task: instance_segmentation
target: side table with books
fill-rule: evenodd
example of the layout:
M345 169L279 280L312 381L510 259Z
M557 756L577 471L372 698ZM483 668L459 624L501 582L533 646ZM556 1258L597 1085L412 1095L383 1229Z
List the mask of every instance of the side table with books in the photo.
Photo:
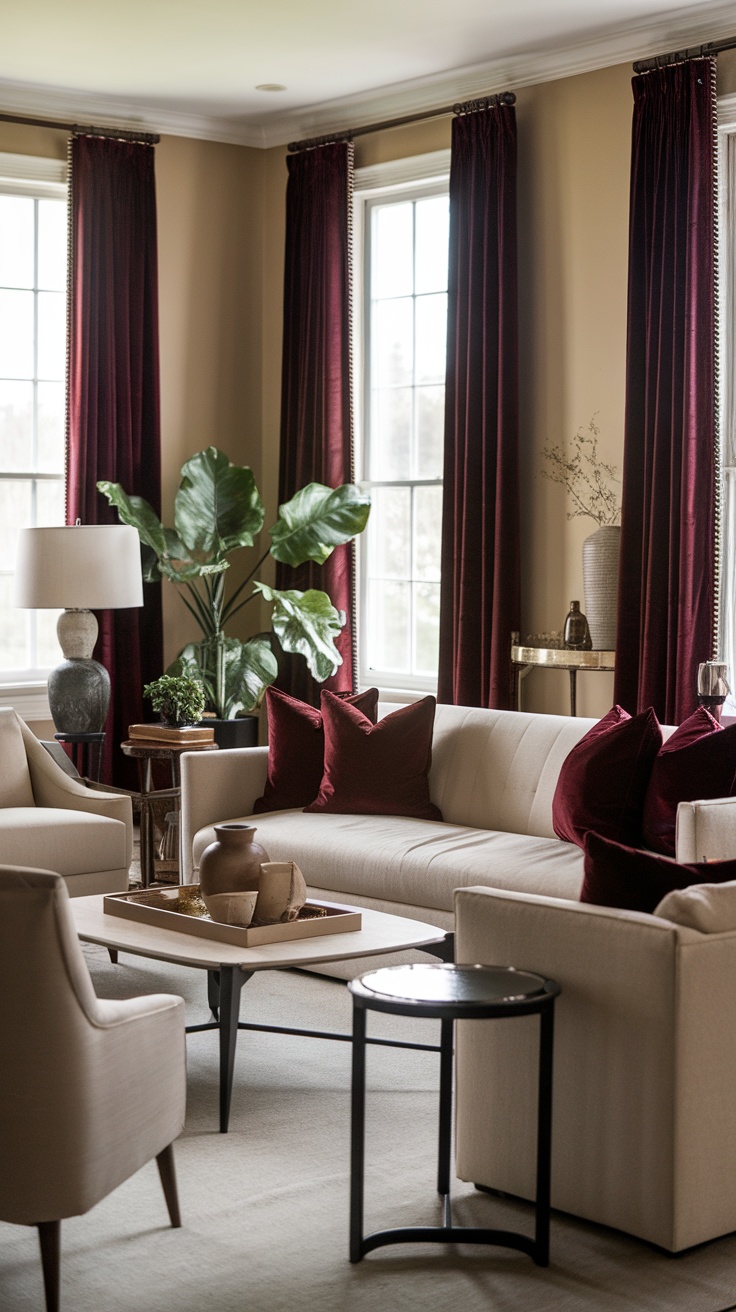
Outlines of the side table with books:
M178 860L168 859L157 864L155 849L155 829L154 814L157 803L170 799L172 811L178 814L180 806L180 777L179 758L186 751L209 751L218 750L212 729L198 727L174 729L159 724L129 725L129 738L120 744L125 755L137 761L141 804L141 831L140 840L142 885L147 888L159 874L165 876L167 882L178 882ZM152 764L154 760L168 761L171 775L171 787L166 789L153 789Z

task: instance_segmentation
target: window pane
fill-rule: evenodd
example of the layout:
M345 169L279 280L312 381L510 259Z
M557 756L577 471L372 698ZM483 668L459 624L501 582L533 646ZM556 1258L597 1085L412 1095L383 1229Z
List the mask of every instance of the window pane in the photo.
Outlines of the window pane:
M53 292L39 292L38 300L38 378L46 380L63 380L65 375L66 341L65 336L65 297L63 293Z
M368 664L373 668L409 673L410 666L410 585L406 583L376 581L369 584L367 645L368 649Z
M422 675L436 675L438 666L440 585L436 584L419 583L414 585L414 603L415 629L414 633L415 653L415 673Z
M0 381L0 468L10 471L22 471L27 472L32 468L33 450L33 382L20 382Z
M38 455L37 466L39 471L47 473L55 472L63 474L64 470L65 415L64 392L64 384L60 382L40 382L37 387L37 427Z
M445 390L444 385L418 387L415 392L416 430L415 472L418 479L441 479L443 475L444 441L444 412Z
M416 231L415 266L415 294L447 290L448 272L449 202L448 195L417 200L415 214Z
M15 563L16 544L19 530L32 523L31 516L31 480L0 480L0 569L13 571Z
M373 528L370 541L369 572L371 578L396 579L407 579L410 575L411 562L410 539L410 488L374 488L372 496L371 521Z
M66 291L67 257L67 207L64 202L41 198L38 202L38 287L47 290Z
M41 527L59 525L63 524L65 519L65 494L63 480L39 481L36 489L37 507L36 524Z
M39 610L32 613L36 627L36 640L37 644L36 663L39 668L55 667L63 658L56 632L57 620L62 611L48 610Z
M34 293L30 291L12 291L0 290L0 377L18 379L33 377L34 357Z
M14 591L14 579L12 575L2 575L0 579L0 613L2 620L0 627L0 668L7 670L19 670L27 667L27 637L29 629L31 612L16 608L13 603Z
M412 204L407 202L373 207L372 213L372 259L371 282L373 298L393 297L411 294L413 269L412 251L413 239L413 223Z
M445 293L425 296L416 299L416 358L415 367L417 383L444 383L446 368L446 351L447 297Z
M442 487L417 487L414 491L414 510L413 575L415 579L439 582L441 555L440 551L442 508Z
M383 387L410 384L413 380L413 301L410 297L396 300L380 302L375 305L373 315L372 349L371 353L373 384Z
M0 287L32 288L34 284L34 200L15 196L0 195Z
M386 481L396 478L409 478L411 470L412 389L406 388L376 390L373 394L369 478Z

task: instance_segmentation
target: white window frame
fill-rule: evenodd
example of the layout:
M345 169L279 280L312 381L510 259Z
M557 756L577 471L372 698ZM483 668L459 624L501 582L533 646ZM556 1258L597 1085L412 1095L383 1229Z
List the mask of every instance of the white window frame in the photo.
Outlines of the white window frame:
M369 238L368 228L369 202L391 198L413 200L449 191L450 153L449 149L355 170L354 183L353 226L353 343L354 451L358 481L365 481L367 366L366 344L368 340L370 307L368 246ZM367 631L367 591L363 582L366 576L367 545L364 533L358 540L356 559L358 616L359 687L378 686L383 701L409 701L437 691L437 678L395 674L369 667L365 659L365 644L362 637ZM440 480L428 480L427 485L442 485ZM413 480L411 484L422 485L426 480Z
M67 199L68 194L66 161L40 157L0 153L0 193L36 199ZM0 668L0 706L13 706L25 720L43 720L51 718L47 693L48 667L23 670L4 670ZM36 472L19 470L12 473L12 478L40 478Z

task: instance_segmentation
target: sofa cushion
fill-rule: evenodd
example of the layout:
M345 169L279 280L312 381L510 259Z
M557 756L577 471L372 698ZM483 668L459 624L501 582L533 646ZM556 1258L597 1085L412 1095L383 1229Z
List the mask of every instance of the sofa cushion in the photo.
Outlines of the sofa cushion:
M642 807L653 762L662 744L662 732L652 708L632 718L619 706L614 706L573 748L562 765L553 801L553 820L555 832L559 838L583 845L587 833L591 831L622 843L635 845L640 840Z
M663 745L654 761L644 803L642 820L643 840L647 847L670 856L675 855L677 809L680 802L731 796L736 792L736 724L724 730L705 708L700 707L681 724Z
M480 884L515 890L548 893L552 896L578 899L583 877L583 852L577 847L554 840L399 817L308 813L291 811L249 818L257 827L257 838L274 860L296 860L311 887L334 890L336 901L349 900L351 894L414 906L453 912L453 889ZM193 845L194 863L197 867L204 848L215 839L214 827L205 827L196 835Z
M393 815L440 821L442 813L430 800L428 778L432 752L432 736L436 701L434 697L426 697L387 715L375 725L358 709L326 691L321 702L325 738L324 773L317 798L304 810L311 812Z
M13 807L31 807L35 805L26 752L20 725L15 711L10 708L0 709L0 759L2 766L0 773L0 808Z
M321 711L270 686L266 691L269 748L268 773L263 795L253 804L255 813L303 807L315 800L320 789L324 768L324 731ZM342 699L355 706L375 725L377 715L378 689L373 688L357 694L341 695Z
M668 893L655 908L654 915L706 934L732 932L736 930L736 881L728 881L720 884L703 883Z
M652 913L668 892L704 882L719 883L736 879L736 860L681 865L669 858L616 843L590 832L585 841L584 879L579 901L599 905Z
M0 863L43 868L67 876L127 868L127 830L122 821L85 812L47 807L8 807L0 810Z

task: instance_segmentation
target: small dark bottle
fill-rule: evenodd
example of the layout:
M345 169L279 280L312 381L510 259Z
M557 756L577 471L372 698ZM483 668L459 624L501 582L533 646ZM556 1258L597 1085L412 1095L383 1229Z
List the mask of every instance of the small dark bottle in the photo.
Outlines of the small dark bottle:
M592 650L592 642L587 619L580 609L580 604L577 599L570 602L570 610L565 620L563 638L565 648L575 650Z

